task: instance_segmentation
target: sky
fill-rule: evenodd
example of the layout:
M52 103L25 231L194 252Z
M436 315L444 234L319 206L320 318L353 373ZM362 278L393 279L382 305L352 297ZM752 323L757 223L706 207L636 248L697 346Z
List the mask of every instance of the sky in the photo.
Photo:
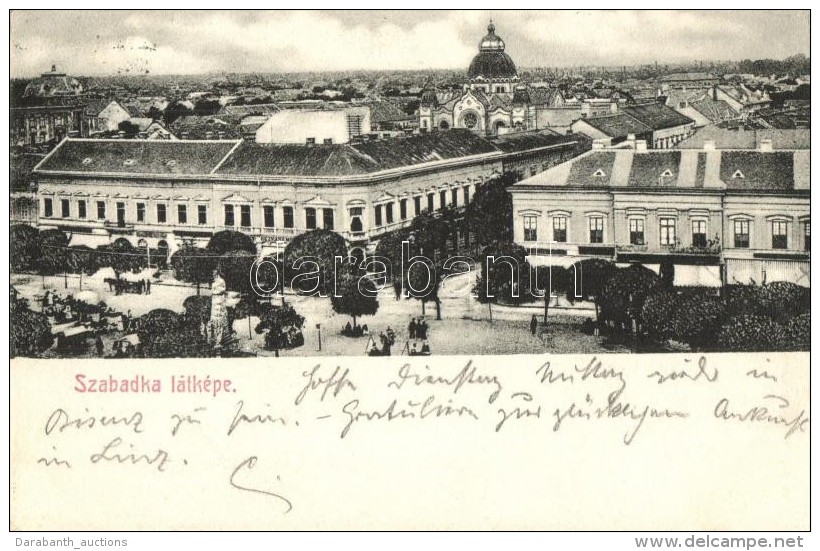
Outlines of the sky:
M15 11L10 16L10 77L31 77L48 70L55 63L60 71L79 76L122 74L193 74L217 72L290 72L365 69L388 70L467 69L491 17L507 46L507 51L519 67L611 66L698 61L782 58L799 53L809 56L809 11L379 11Z

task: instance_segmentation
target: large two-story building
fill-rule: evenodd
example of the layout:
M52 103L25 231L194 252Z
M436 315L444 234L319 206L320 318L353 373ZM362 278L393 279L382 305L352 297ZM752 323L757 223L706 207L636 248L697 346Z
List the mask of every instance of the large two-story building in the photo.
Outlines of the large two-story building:
M567 267L581 259L597 257L621 263L639 262L658 271L663 263L674 266L675 284L716 286L734 283L789 281L808 286L810 262L810 207L809 150L774 150L769 140L756 150L720 150L714 149L667 151L638 149L596 149L512 186L515 242L531 250L531 263Z
M528 142L505 143L500 146L466 129L379 140L360 140L344 144L258 144L246 141L172 141L67 139L61 143L35 168L40 228L59 228L71 235L71 244L102 245L124 236L135 245L174 250L187 242L205 243L215 232L229 229L251 234L262 254L282 251L291 237L316 228L332 229L345 237L356 255L372 250L381 235L407 225L421 211L465 206L484 182L502 173L506 158L520 171L539 172L582 152L589 143L575 136L533 135Z

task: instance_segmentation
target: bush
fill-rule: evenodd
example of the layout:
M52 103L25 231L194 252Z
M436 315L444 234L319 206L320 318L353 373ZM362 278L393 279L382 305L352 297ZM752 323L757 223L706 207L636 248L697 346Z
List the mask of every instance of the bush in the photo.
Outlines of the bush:
M163 309L154 309L140 318L140 328L138 332L144 356L155 358L184 357L206 357L212 355L212 347L207 343L207 339L200 332L200 328L185 317L169 310ZM188 297L195 299L199 297Z
M10 325L10 357L35 357L50 347L53 343L53 337L50 324L47 317L43 313L32 311L29 307L27 301L20 299L16 299L11 302L9 325Z
M786 331L789 345L788 349L799 351L809 351L811 342L810 312L795 317L786 324Z
M718 335L717 341L722 351L776 351L788 349L789 341L786 327L770 318L763 316L749 314L731 318L723 324Z

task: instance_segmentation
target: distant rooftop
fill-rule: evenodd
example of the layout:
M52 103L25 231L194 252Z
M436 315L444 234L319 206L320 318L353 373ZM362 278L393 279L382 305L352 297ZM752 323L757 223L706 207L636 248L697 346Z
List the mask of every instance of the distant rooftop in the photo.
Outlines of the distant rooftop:
M713 142L716 149L758 149L763 140L771 140L773 149L810 149L810 130L737 130L725 129L710 125L701 129L691 136L675 145L677 149L703 149L706 142Z

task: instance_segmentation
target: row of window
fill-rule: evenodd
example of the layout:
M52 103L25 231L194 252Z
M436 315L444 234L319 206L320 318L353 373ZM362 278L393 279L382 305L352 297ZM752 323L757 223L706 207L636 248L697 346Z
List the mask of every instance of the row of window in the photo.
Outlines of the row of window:
M224 226L252 227L251 205L239 205L225 204L224 209ZM265 205L262 212L264 228L276 228L275 209L270 205ZM158 224L168 223L169 219L168 204L160 203L155 205L155 219ZM316 208L305 208L305 228L316 230L318 217ZM177 204L176 215L176 222L181 225L189 224L189 210L187 204ZM294 228L294 207L284 206L282 210L283 228ZM200 225L208 225L208 206L200 203L196 208L196 222ZM324 229L334 229L334 213L332 209L320 209ZM136 212L136 222L145 223L147 219L147 203L139 202L135 204ZM94 205L97 220L107 220L107 202L97 200ZM118 201L115 206L117 223L124 226L126 218L126 204ZM55 217L53 198L43 198L43 216L47 218ZM77 218L83 220L89 218L88 211L89 207L87 200L78 200L77 205ZM71 203L69 199L60 199L59 204L61 218L71 218Z
M789 242L788 220L773 220L771 224L771 249L787 249ZM665 246L674 245L677 241L677 218L659 218L659 231L660 245ZM738 248L750 248L750 220L734 220L733 225L733 247ZM629 220L629 242L633 245L646 245L645 230L645 219L633 218ZM706 247L707 241L707 220L691 220L691 244L696 247ZM603 243L604 217L593 216L588 218L588 243ZM552 220L552 242L567 243L567 216L554 216ZM538 241L538 216L524 216L524 241ZM810 222L806 220L803 224L803 249L810 252Z
M438 192L438 203L439 209L443 209L448 206L448 196L449 198L449 205L456 208L460 206L460 196L463 201L463 205L469 204L471 198L470 185L466 185L461 188L454 188L450 190L442 190ZM388 203L374 206L374 220L376 227L387 224L391 224L395 221L394 210L394 203ZM422 213L424 207L431 212L436 210L436 192L428 192L425 197L420 195L413 197L413 201L414 215L416 216ZM408 199L401 199L398 203L399 207L398 212L399 220L407 220L409 216L408 207Z
M593 216L588 218L589 243L595 244L604 242L604 217ZM553 241L561 243L567 242L567 216L557 216L553 218ZM538 217L534 216L524 216L524 241L538 241Z

